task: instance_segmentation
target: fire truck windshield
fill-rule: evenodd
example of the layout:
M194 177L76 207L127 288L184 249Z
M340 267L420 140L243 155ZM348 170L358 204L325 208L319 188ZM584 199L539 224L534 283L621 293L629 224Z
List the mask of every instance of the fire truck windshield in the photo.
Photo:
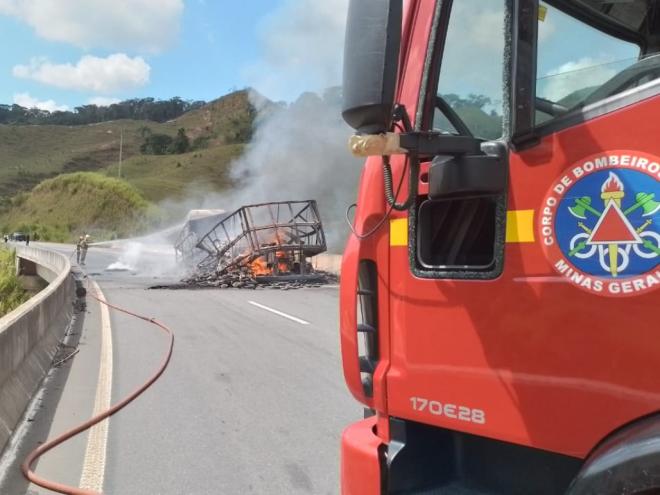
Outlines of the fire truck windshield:
M539 7L538 24L536 104L535 123L539 125L591 104L660 78L660 57L654 55L650 41L654 32L645 1L632 0L625 2L626 9L615 3L596 0L556 4L562 8L541 2ZM491 141L502 136L503 94L505 90L502 83L508 69L504 64L505 1L485 3L478 0L461 0L452 9L447 31L432 128L445 134L470 135Z
M633 0L619 4L615 2L598 0L580 0L573 3L580 8L564 8L564 10L542 3L539 12L538 29L537 76L536 94L537 100L535 122L541 124L572 111L660 79L660 57L652 43L656 30L648 0Z

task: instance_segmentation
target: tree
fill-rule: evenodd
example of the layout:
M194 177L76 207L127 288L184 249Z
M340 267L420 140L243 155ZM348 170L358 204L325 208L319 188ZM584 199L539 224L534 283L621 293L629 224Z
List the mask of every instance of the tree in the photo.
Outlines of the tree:
M44 124L67 125L80 125L103 122L120 119L149 120L159 122L164 122L174 119L191 110L196 109L207 103L203 101L190 101L177 97L166 100L158 100L150 98L131 99L105 106L89 104L77 107L72 111L56 111L52 112L36 109L29 109L16 105L0 105L0 124Z
M170 147L173 141L173 138L165 134L151 134L146 137L144 143L140 147L140 151L144 154L149 154L160 155L167 154Z
M187 152L190 148L190 142L186 134L184 128L179 128L176 136L170 145L168 151L172 154L181 154Z

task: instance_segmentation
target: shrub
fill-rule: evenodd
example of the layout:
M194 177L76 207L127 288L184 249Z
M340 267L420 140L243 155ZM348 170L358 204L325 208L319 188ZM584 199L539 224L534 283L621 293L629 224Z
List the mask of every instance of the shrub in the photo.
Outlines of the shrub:
M15 252L2 248L0 251L0 317L11 311L27 300L29 297L27 293L22 287L18 278L15 272Z

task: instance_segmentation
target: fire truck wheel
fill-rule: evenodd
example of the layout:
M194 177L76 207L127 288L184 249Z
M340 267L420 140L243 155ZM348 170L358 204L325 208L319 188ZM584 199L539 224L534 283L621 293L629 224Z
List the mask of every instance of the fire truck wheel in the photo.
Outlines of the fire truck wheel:
M634 422L607 437L587 459L578 475L569 488L566 495L648 495L660 493L660 415L655 415Z

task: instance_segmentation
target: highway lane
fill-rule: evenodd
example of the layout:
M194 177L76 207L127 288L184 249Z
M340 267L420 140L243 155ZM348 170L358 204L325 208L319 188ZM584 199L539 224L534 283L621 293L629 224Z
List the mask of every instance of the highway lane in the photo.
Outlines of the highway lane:
M176 335L174 355L167 371L150 391L110 420L104 489L107 494L186 494L299 493L338 494L339 439L342 428L361 416L361 409L346 390L341 373L338 330L338 292L336 287L293 290L147 290L147 286L175 280L165 272L170 257L145 251L131 259L133 271L106 272L106 268L121 259L126 260L126 254L117 249L91 247L86 270L98 282L109 301L156 318L172 327ZM112 311L113 372L112 399L116 401L150 375L161 358L167 341L155 326ZM79 473L81 459L71 460L71 469Z

